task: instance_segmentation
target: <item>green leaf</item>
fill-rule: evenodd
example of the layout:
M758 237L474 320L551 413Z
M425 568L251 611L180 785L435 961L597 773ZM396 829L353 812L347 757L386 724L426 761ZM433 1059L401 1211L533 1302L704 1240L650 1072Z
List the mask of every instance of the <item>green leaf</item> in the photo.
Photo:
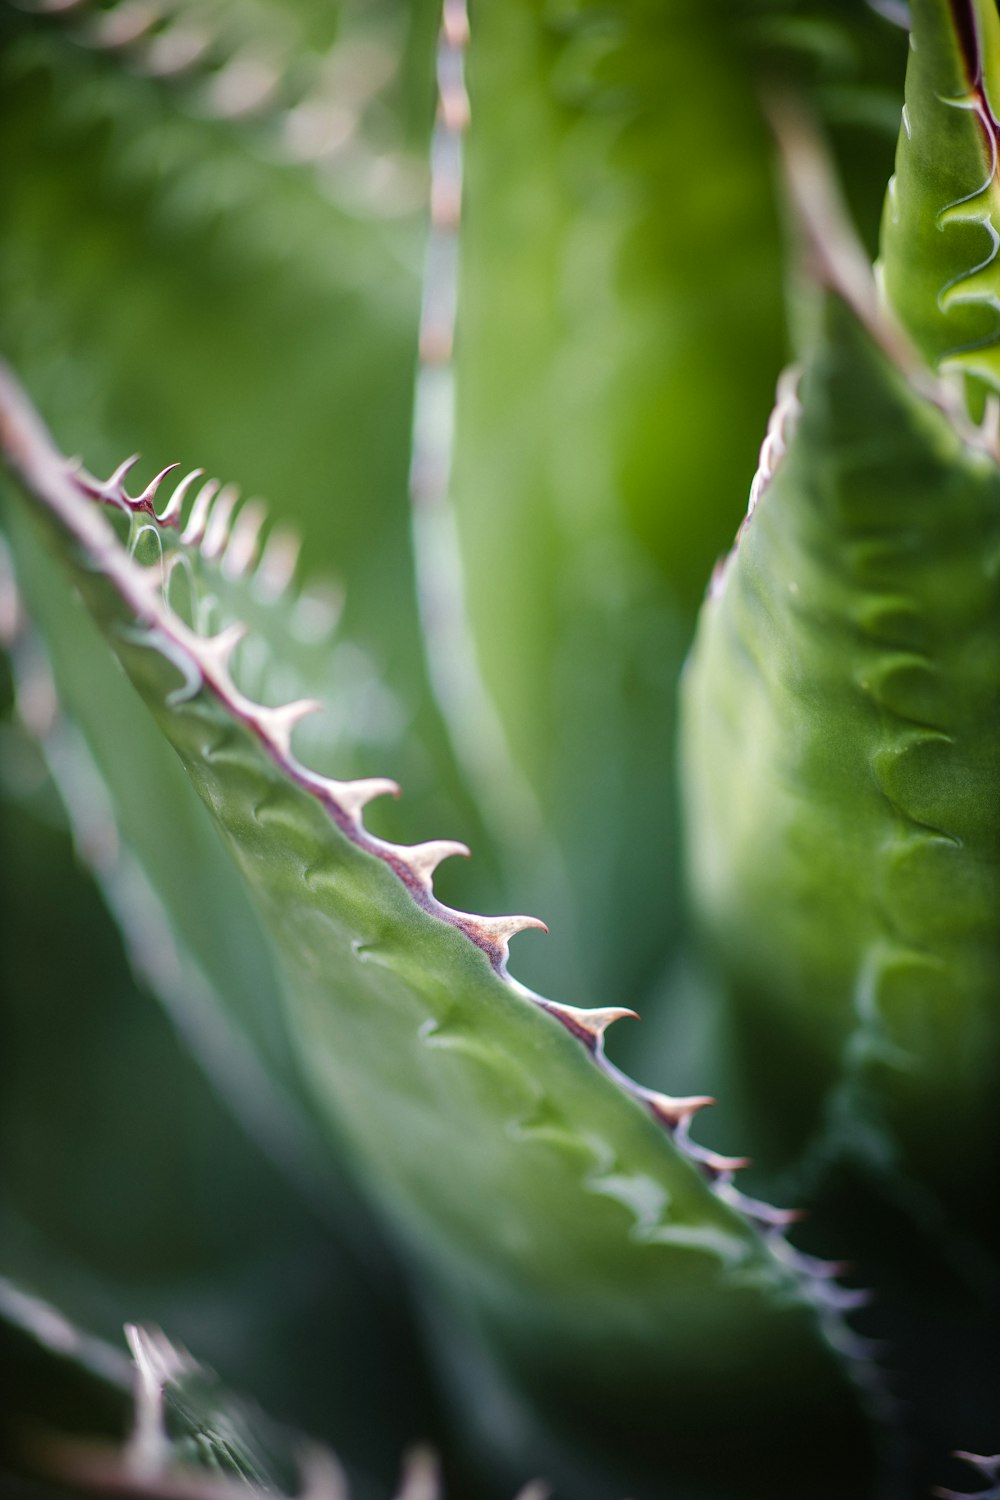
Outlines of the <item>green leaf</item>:
M760 118L743 63L712 5L571 3L543 8L520 1L479 15L468 64L471 110L457 351L458 430L453 496L468 612L478 663L514 764L537 809L541 849L528 866L546 872L554 852L565 890L554 944L525 957L535 984L567 983L594 1004L611 991L646 1002L678 947L680 922L673 787L674 687L705 578L736 523L734 504L751 464L783 351L778 236ZM463 740L482 730L461 698L453 708ZM698 140L697 153L677 149L682 140Z
M358 1197L316 1139L316 1128L267 1047L256 1046L230 1003L248 981L238 970L217 990L186 947L156 889L124 840L113 804L82 735L59 706L42 642L23 610L0 542L0 608L17 711L0 729L0 899L4 1017L0 1125L4 1146L0 1175L1 1270L27 1299L46 1299L80 1326L116 1340L124 1323L138 1317L165 1323L266 1401L335 1443L346 1464L389 1481L401 1446L418 1431L443 1442L408 1303L384 1241ZM6 1412L13 1444L19 1421L50 1424L63 1384L22 1340L13 1337L3 1365L21 1394ZM110 664L120 698L98 699L122 734L135 706L161 749L158 734L125 678ZM151 832L183 841L189 827L176 806ZM68 616L73 633L94 628L77 606ZM377 1378L382 1397L375 1413L364 1388ZM81 1398L69 1411L80 1422L92 1407ZM193 902L178 899L173 916L188 916ZM383 1347L394 1348L391 1371L379 1359ZM178 771L184 775L168 748L165 769ZM198 894L204 921L206 887Z
M995 571L1000 541L1000 475L990 438L963 424L941 390L934 401L889 362L836 300L798 384L789 382L772 422L747 521L705 604L684 690L684 754L690 878L703 931L727 987L730 1033L743 1054L748 1140L761 1164L816 1204L818 1225L840 1224L864 1277L880 1294L874 1324L907 1339L900 1377L911 1403L916 1471L954 1442L954 1421L978 1389L998 1395L988 1347L996 1336L996 1233L982 1184L997 1149L1000 1028L995 992L1000 950L1000 808L996 773L1000 751L1000 659ZM943 1309L963 1309L946 1336Z
M454 1376L479 1407L499 1379L514 1380L536 1415L514 1404L502 1442L508 1460L536 1469L542 1421L573 1442L581 1494L628 1488L654 1494L663 1402L684 1405L671 1462L695 1493L711 1494L730 1472L775 1447L768 1413L781 1412L781 1432L792 1418L803 1448L786 1444L775 1464L776 1493L786 1463L790 1481L823 1399L822 1430L839 1427L838 1454L848 1466L859 1461L850 1403L817 1330L816 1306L835 1308L813 1273L824 1270L791 1251L779 1230L785 1217L742 1197L730 1183L734 1164L690 1144L686 1128L699 1101L656 1096L620 1078L603 1059L602 1034L614 1012L583 1012L542 1000L506 975L507 940L532 919L472 916L445 906L433 895L430 871L448 847L391 845L366 832L360 811L387 784L381 780L336 781L305 768L290 749L296 709L256 703L243 690L236 632L203 635L170 605L187 558L211 577L214 557L181 540L170 510L158 519L111 484L126 535L117 536L86 478L71 476L15 390L4 402L4 445L87 602L209 807L248 884L278 957L291 1029L305 1078L334 1142L345 1145L418 1271L431 1304L464 1326L467 1349L447 1341ZM707 1435L740 1411L741 1453L706 1455ZM597 1405L604 1415L600 1435L580 1416ZM152 528L169 566L144 552ZM614 1471L602 1474L600 1452L618 1453ZM567 1456L556 1446L545 1455L566 1473ZM744 1381L751 1350L755 1374L752 1392ZM830 1462L830 1495L840 1482Z
M797 388L788 383L749 519L706 604L686 689L686 764L690 801L689 857L700 907L727 965L778 1026L782 1051L812 1059L779 1089L774 1129L794 1151L803 1133L780 1120L780 1101L798 1100L797 1123L817 1122L844 1067L873 1075L892 1106L910 1167L959 1200L990 1148L999 1034L992 987L1000 944L995 761L999 730L992 560L1000 538L1000 480L993 455L893 371L842 311L837 309Z
M883 222L882 273L888 302L930 362L937 368L971 374L993 389L1000 389L1000 298L998 148L1000 134L1000 25L995 0L913 0L911 46L895 176L890 183Z
M480 849L477 877L495 898L499 882L487 835L459 774L427 684L412 576L406 487L420 276L424 168L411 143L426 139L425 106L414 129L411 94L427 97L431 39L415 7L312 8L220 2L198 16L209 45L197 69L151 77L147 46L194 23L183 12L131 48L94 45L99 16L26 15L12 7L0 9L0 137L8 214L0 250L0 343L42 400L62 417L64 442L106 472L133 445L160 462L193 452L216 474L246 476L277 521L310 530L311 575L336 573L341 595L339 694L355 693L336 751L342 768L377 751L389 771L426 798L437 824ZM249 56L280 80L275 109L228 118L208 97L226 70ZM342 152L296 156L290 145L312 120L312 139L336 105L353 128ZM116 801L128 782L120 768L110 777ZM146 370L141 395L133 371Z

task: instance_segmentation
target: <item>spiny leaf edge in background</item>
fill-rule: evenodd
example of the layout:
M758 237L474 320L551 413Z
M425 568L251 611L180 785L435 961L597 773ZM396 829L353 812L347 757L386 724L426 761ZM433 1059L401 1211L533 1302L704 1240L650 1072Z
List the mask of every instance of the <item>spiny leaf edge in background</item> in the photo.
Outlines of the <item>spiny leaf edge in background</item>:
M934 368L957 377L972 376L975 404L981 407L984 392L1000 390L998 288L1000 236L997 229L1000 122L1000 22L994 0L913 0L913 31L895 173L889 184L883 217L880 274L887 301Z
M732 1173L741 1162L702 1150L691 1142L687 1131L695 1110L709 1101L701 1095L675 1100L634 1084L610 1064L604 1053L604 1031L613 1020L631 1012L612 1006L589 1011L548 1001L514 982L507 973L508 938L534 922L528 918L481 918L442 905L433 893L433 872L441 859L467 850L453 841L433 841L413 847L374 839L363 826L362 813L370 798L396 788L379 777L340 783L307 771L292 755L292 732L296 723L318 705L303 699L268 707L239 692L228 669L239 639L235 626L210 639L158 619L151 621L138 593L128 602L146 633L146 643L157 645L182 671L185 685L170 696L178 706L205 687L231 716L254 735L276 767L307 792L317 796L336 825L357 848L380 859L394 873L420 909L454 927L486 955L496 977L553 1017L585 1048L603 1072L643 1106L701 1172L724 1201L744 1213L789 1262L784 1234L793 1216L743 1197L732 1186ZM123 466L104 484L80 472L69 481L92 499L129 512L138 529L154 536L174 532L184 546L197 549L201 557L240 578L253 571L261 515L241 512L230 530L237 502L233 493L204 486L184 519L185 498L199 475L188 475L160 515L155 508L156 480L135 498L124 489L127 467ZM831 1263L814 1262L791 1251L796 1270L808 1278L832 1272ZM147 570L167 592L178 554L173 553ZM777 422L768 456L762 461L760 489L767 478L770 464L780 458L782 434ZM829 1288L838 1314L858 1302L858 1295Z
M417 161L400 149L378 150L366 137L363 115L393 79L400 61L373 35L341 35L329 50L307 44L304 26L259 5L242 14L233 7L198 8L181 0L118 0L103 9L91 0L39 0L24 9L63 28L81 47L117 60L138 75L184 92L190 108L203 118L264 132L269 151L288 164L315 169L322 188L346 208L391 217L412 213L423 197L423 174ZM319 22L319 33L330 31L329 23Z
M350 1485L338 1460L328 1448L274 1424L255 1404L226 1390L216 1376L156 1328L127 1324L125 1334L131 1356L132 1423L130 1435L120 1448L60 1440L37 1443L42 1471L84 1493L152 1500L239 1500L239 1496L275 1496L289 1493L285 1475L297 1472L296 1500L350 1500ZM392 1500L443 1500L438 1463L432 1451L421 1446L403 1454L401 1476ZM520 1491L515 1500L547 1500L548 1486L532 1481ZM116 1350L107 1349L104 1358L126 1365ZM52 1310L35 1308L36 1317Z
M604 1033L613 1021L634 1013L620 1006L586 1010L543 998L511 978L507 968L509 938L519 931L544 925L527 916L481 917L446 906L433 895L433 872L442 859L468 851L449 840L433 840L413 847L393 844L367 833L360 814L373 797L399 793L395 784L378 777L343 783L311 772L297 761L290 748L293 725L320 705L301 700L271 708L255 703L240 693L228 671L229 660L243 634L242 626L230 626L214 638L202 638L172 611L166 598L172 574L189 548L231 575L256 571L261 593L276 599L291 580L285 562L277 563L266 545L258 558L258 537L265 517L257 507L247 507L245 526L235 511L235 494L211 481L200 486L185 518L184 503L201 474L195 470L183 478L160 513L155 510L154 495L169 469L161 472L135 497L123 485L134 460L127 461L103 484L58 457L9 377L4 378L2 401L3 446L24 484L54 512L99 569L105 573L142 627L145 637L182 673L183 685L170 696L176 704L203 687L254 736L282 773L320 802L336 826L354 845L389 867L421 911L455 928L486 956L494 973L513 993L555 1019L584 1047L600 1071L646 1111L702 1175L719 1199L753 1225L782 1266L794 1273L806 1297L819 1308L826 1336L843 1354L866 1363L872 1347L845 1328L844 1314L868 1301L867 1295L835 1284L842 1267L795 1250L783 1235L801 1216L748 1197L733 1185L732 1176L746 1161L702 1148L689 1137L690 1120L712 1100L704 1096L677 1098L637 1085L604 1055ZM134 540L152 525L161 539L175 537L179 547L146 567L125 554L93 507L95 503L127 513L137 525Z
M416 846L395 845L371 835L363 826L362 809L378 795L399 795L398 785L379 776L345 783L317 775L298 763L292 752L292 730L301 719L323 707L315 700L297 700L274 708L255 703L242 694L228 673L229 660L246 629L233 624L212 639L200 636L170 608L166 595L172 574L189 547L233 578L253 568L261 596L276 602L291 582L286 537L257 557L257 538L266 518L256 505L234 516L238 492L211 479L199 488L184 521L181 508L202 471L192 470L176 486L166 506L158 514L153 501L161 483L176 465L163 469L136 497L128 494L123 481L138 459L128 459L103 483L54 454L9 375L0 384L4 449L26 485L39 498L53 495L52 485L151 522L160 532L176 532L179 548L147 567L116 556L110 532L101 536L102 564L139 621L157 633L157 644L186 679L172 699L176 704L203 684L237 720L250 729L280 769L322 803L339 829L353 844L387 864L422 910L456 928L486 955L495 974L518 994L553 1016L587 1049L599 1067L647 1109L732 1206L765 1229L785 1229L800 1218L798 1211L777 1209L736 1192L730 1178L746 1161L703 1149L690 1140L688 1129L693 1115L714 1101L705 1096L677 1098L640 1086L616 1069L604 1053L604 1035L610 1023L636 1013L623 1007L583 1009L546 999L520 985L508 972L509 941L517 932L545 925L533 916L482 916L458 911L436 900L432 874L444 858L469 854L465 846L449 840L432 840ZM88 526L76 532L78 543L99 542Z

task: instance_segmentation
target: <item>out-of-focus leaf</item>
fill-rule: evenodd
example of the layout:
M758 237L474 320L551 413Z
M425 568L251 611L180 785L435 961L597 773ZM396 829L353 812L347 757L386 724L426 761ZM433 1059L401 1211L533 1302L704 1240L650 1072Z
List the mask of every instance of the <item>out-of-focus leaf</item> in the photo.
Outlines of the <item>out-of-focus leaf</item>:
M72 479L12 388L5 406L5 450L48 520L50 536L73 567L74 580L214 815L278 952L294 1038L313 1094L337 1141L346 1141L372 1193L434 1293L432 1303L465 1323L465 1344L451 1332L446 1356L479 1410L492 1381L513 1378L531 1406L508 1405L510 1431L491 1433L511 1461L533 1471L540 1452L567 1473L567 1451L540 1436L546 1424L576 1449L569 1471L580 1494L655 1493L663 1402L684 1402L686 1419L672 1440L672 1464L694 1493L710 1494L748 1461L773 1464L773 1491L792 1493L804 1447L836 1421L844 1462L862 1463L850 1403L817 1327L815 1305L835 1307L777 1232L782 1216L742 1198L730 1182L735 1165L689 1145L685 1128L698 1102L651 1095L602 1069L599 1039L612 1015L556 1008L506 978L507 941L527 920L468 916L441 905L431 892L430 871L447 849L387 845L365 832L359 812L385 782L336 782L305 769L290 750L295 709L255 704L228 675L235 635L205 636L173 610L166 598L181 567L145 560L146 517L131 506L128 537L120 539L81 481ZM738 1451L710 1454L699 1414L739 1430ZM780 1410L783 1435L792 1409L801 1447L783 1440L777 1460L767 1414ZM154 524L168 561L190 550L163 521ZM585 1416L597 1403L604 1419L599 1439ZM750 1358L755 1371L752 1405L744 1384ZM829 1494L840 1485L831 1458Z
M406 487L423 229L424 167L414 148L425 140L430 54L423 9L332 7L325 27L263 5L261 15L229 2L179 19L215 38L204 78L143 76L143 54L81 45L90 17L27 16L6 5L0 10L3 110L0 114L5 223L0 245L0 342L44 401L64 416L66 439L106 473L132 444L160 463L188 455L266 496L272 516L310 530L312 572L335 574L343 590L343 681L353 684L350 744L340 744L341 762L377 751L388 773L404 778L436 825L475 845L481 856L476 879L495 885L489 837L464 791L426 684L413 586ZM288 97L272 119L226 118L205 94L246 52L279 71ZM342 151L315 158L322 121L337 108L349 137ZM317 76L301 102L293 92L302 70ZM416 838L404 807L396 819L396 833ZM415 129L413 96L425 104Z
M46 1299L110 1341L132 1317L165 1321L289 1415L336 1441L350 1467L389 1477L396 1447L437 1430L405 1305L383 1248L352 1191L310 1153L308 1131L294 1121L200 971L172 933L153 891L123 847L97 773L68 721L59 714L36 642L26 626L12 645L20 703L49 761L14 719L4 724L0 748L0 801L3 1033L0 1205L1 1273L17 1278L25 1307ZM108 1404L57 1373L18 1334L5 1334L4 1374L19 1394L7 1404L4 1445L15 1443L19 1424L59 1423L93 1431ZM76 861L82 856L97 867L106 900L123 926L128 958L95 886ZM47 767L54 767L74 817L75 856ZM58 1317L44 1311L29 1327L56 1328ZM229 1116L226 1103L235 1108L254 1145ZM396 1351L390 1368L378 1354L389 1343ZM207 1080L185 1050L185 1041L209 1073Z
M457 462L453 488L469 612L480 667L519 773L526 779L570 884L569 920L560 911L550 952L537 951L530 972L591 1002L611 992L634 999L647 990L676 943L679 919L671 770L674 688L694 607L746 486L781 352L778 246L761 126L750 89L722 28L713 32L709 7L518 4L478 12L468 66L472 111L459 321ZM698 153L676 149L686 137L699 140Z

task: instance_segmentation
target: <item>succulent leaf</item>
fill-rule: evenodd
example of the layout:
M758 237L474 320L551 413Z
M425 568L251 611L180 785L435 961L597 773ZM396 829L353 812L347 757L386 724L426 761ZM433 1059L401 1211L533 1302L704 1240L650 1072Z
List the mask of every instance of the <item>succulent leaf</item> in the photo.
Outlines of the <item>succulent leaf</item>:
M890 184L883 221L881 260L883 283L888 303L933 366L974 376L992 390L1000 390L1000 204L1000 17L994 0L913 0L911 46L895 175Z
M389 1481L398 1452L415 1430L438 1437L408 1309L393 1278L380 1278L391 1259L362 1204L296 1113L176 937L150 883L121 838L94 764L54 697L37 634L23 615L9 646L23 729L4 725L0 763L4 1028L0 1192L0 1317L15 1330L1 1335L8 1386L0 1442L0 1464L17 1463L25 1427L106 1427L110 1394L67 1368L94 1349L86 1368L106 1380L125 1359L107 1343L136 1312L168 1323L270 1403L295 1403L302 1422L335 1441L346 1463ZM381 1400L376 1418L364 1390L386 1345L395 1349L392 1370L378 1369ZM70 818L73 846L62 824L47 765Z
M1000 734L994 557L1000 537L1000 473L989 435L956 424L944 391L937 406L885 358L841 302L829 303L824 329L775 427L746 523L705 604L684 690L689 868L700 919L728 988L730 1024L745 1053L750 1149L822 1210L823 1195L852 1204L849 1254L862 1256L865 1280L892 1290L913 1325L932 1320L939 1295L968 1299L967 1384L983 1381L980 1336L989 1342L992 1271L974 1286L957 1267L976 1239L987 1250L994 1230L978 1186L997 1145L995 1101L1000 1069L995 987L1000 950L1000 830L995 771ZM919 1384L928 1403L916 1447L945 1443L939 1355L929 1327L924 1350L913 1346L904 1379ZM910 1266L905 1294L896 1281L904 1258Z
M343 775L374 754L432 804L436 824L475 844L482 901L502 900L489 839L458 772L426 682L407 534L406 478L418 309L424 168L409 143L425 144L426 122L409 101L427 86L428 35L393 7L290 7L225 0L198 13L167 0L153 29L128 47L91 46L87 31L119 8L81 4L62 15L0 6L0 131L9 219L0 249L0 342L34 389L65 412L65 441L106 473L131 443L150 454L177 447L200 454L217 474L253 473L277 525L310 530L310 575L335 574L349 583L340 601L338 700L349 710L326 725L342 724L335 753ZM201 88L247 55L263 59L282 84L267 118L219 116ZM205 28L213 42L197 70L164 77L147 67L146 49L173 32ZM322 147L320 125L338 108L348 137L339 153L302 161L285 147L297 130ZM309 602L287 633L312 634L311 660L320 656L324 601ZM288 541L271 556L276 579L295 559ZM143 397L129 373L138 361L147 373ZM289 666L309 674L301 643ZM281 689L283 696L311 694L307 683ZM111 780L117 800L123 780L120 766Z
M996 603L991 560L1000 536L1000 475L986 439L977 446L891 368L841 306L832 308L823 342L782 404L781 439L769 438L747 521L704 606L700 637L686 684L686 763L692 803L689 855L701 910L730 966L811 1061L809 1076L789 1077L782 1092L817 1123L844 1068L879 1079L912 1168L961 1196L954 1155L961 1144L963 1182L986 1145L999 1053L992 994L1000 936L994 917L998 891L996 801L993 782L997 721Z
M471 107L456 356L458 423L452 503L469 631L485 689L539 827L523 816L514 851L518 861L532 832L541 849L529 862L545 873L554 862L565 892L552 949L525 956L534 982L545 988L571 977L575 991L597 1005L615 984L647 1003L679 943L675 813L667 763L674 736L672 685L686 648L700 584L734 522L732 503L753 453L782 351L778 233L768 177L758 148L764 133L742 62L711 4L563 4L546 14L521 1L477 14L469 61ZM456 743L485 738L485 714L470 715L467 695L450 705ZM713 76L713 108L681 79ZM460 635L429 642L439 658L468 647ZM667 144L686 137L702 142L698 162ZM735 265L728 251L732 223L739 222L742 253ZM721 412L726 412L728 442L716 440ZM599 869L589 855L598 844L604 852Z
M535 918L474 916L443 905L428 889L428 849L391 845L366 831L360 814L368 800L393 788L383 779L343 782L307 769L288 748L287 724L241 689L237 635L231 627L204 635L170 606L171 554L192 555L181 526L156 525L164 560L133 555L149 525L147 498L102 505L91 480L70 474L14 388L6 387L3 447L39 507L80 591L206 801L247 881L278 954L291 1025L306 1078L335 1142L345 1142L436 1297L477 1330L501 1368L541 1399L554 1360L564 1374L559 1398L540 1401L542 1411L601 1399L609 1422L633 1429L633 1480L641 1486L658 1401L679 1382L712 1397L713 1423L741 1380L748 1348L754 1347L761 1416L777 1398L771 1372L785 1402L806 1391L805 1432L820 1389L851 1420L816 1330L814 1284L780 1235L784 1219L731 1186L735 1162L689 1144L685 1124L704 1099L666 1100L622 1079L602 1056L603 1012L587 1027L570 1008L551 1007L507 976L507 942ZM693 1429L690 1449L677 1442L680 1467L704 1468L704 1445ZM527 1450L538 1434L520 1433Z

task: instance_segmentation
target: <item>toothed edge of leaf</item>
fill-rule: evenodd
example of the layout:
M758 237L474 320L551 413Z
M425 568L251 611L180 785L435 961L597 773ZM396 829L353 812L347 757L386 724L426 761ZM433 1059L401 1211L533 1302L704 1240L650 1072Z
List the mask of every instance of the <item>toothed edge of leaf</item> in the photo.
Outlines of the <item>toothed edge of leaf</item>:
M938 309L944 314L955 303L979 303L997 312L996 293L977 286L977 277L995 262L1000 251L1000 236L993 222L995 206L987 200L1000 186L1000 160L998 154L1000 123L991 104L984 71L982 20L975 0L950 0L959 54L968 92L952 99L938 94L938 101L946 107L971 112L977 120L986 148L984 164L985 178L980 186L947 204L937 215L938 228L944 230L954 223L977 223L985 229L990 239L989 253L984 259L953 276L940 287L937 296ZM943 355L937 362L942 373L966 369L994 383L995 377L980 368L973 356L996 346L1000 339L999 327L992 337L970 347L959 347ZM909 136L910 128L904 105L904 128Z
M729 552L717 562L711 577L708 593L711 598L718 597L724 590L730 560L738 549L746 528L750 525L757 505L768 487L784 457L801 413L799 390L802 372L798 364L792 364L779 375L774 406L768 420L765 436L760 448L757 467L751 484L746 515L741 523Z
M807 281L826 287L844 301L883 354L916 394L943 413L963 445L1000 463L1000 399L988 398L981 423L973 423L967 413L963 388L945 374L939 378L927 366L878 294L874 272L842 204L833 167L812 123L795 101L773 95L766 103L780 152L787 197L808 249ZM798 391L802 372L798 363L788 366L778 377L775 399L749 492L747 511L728 552L718 560L709 582L708 597L715 600L724 592L730 566L757 506L777 471L794 436L801 409Z
M230 1429L234 1398L225 1392L216 1433L210 1417L199 1435L202 1443L220 1443L232 1473L199 1466L185 1458L167 1429L166 1394L191 1377L215 1384L214 1373L192 1357L184 1347L171 1341L158 1327L127 1324L124 1333L132 1357L131 1365L117 1349L113 1351L120 1363L118 1384L131 1385L133 1400L132 1431L121 1448L111 1448L74 1441L38 1445L39 1462L47 1474L101 1494L143 1497L147 1500L235 1500L241 1495L277 1497L271 1478L252 1473ZM325 1445L287 1433L287 1443L297 1465L300 1481L295 1500L351 1500L345 1471L333 1451ZM438 1457L430 1447L421 1443L404 1452L392 1500L444 1500ZM536 1478L522 1488L514 1500L549 1500L550 1486ZM258 1414L254 1406L235 1397L236 1409L252 1418Z
M76 857L92 876L121 935L129 965L137 980L152 992L215 1090L253 1143L321 1214L332 1186L307 1121L286 1090L267 1073L246 1034L217 1001L205 972L178 940L157 894L120 833L105 783L80 730L63 714L47 650L32 626L20 594L9 548L0 534L0 647L7 652L13 675L16 714L26 734L35 742L67 814Z
M313 168L321 188L350 211L361 201L367 211L392 219L420 207L423 184L402 146L388 151L365 140L364 113L382 89L391 84L399 68L399 51L363 28L339 37L325 55L317 55L293 34L288 21L269 38L239 36L226 16L198 15L198 7L175 0L114 0L103 8L94 0L24 0L22 9L68 27L75 42L90 51L118 61L135 74L186 91L198 116L224 125L255 127L269 131L272 158L289 166Z
M236 624L209 638L201 637L174 614L165 596L163 568L140 567L100 512L101 504L152 517L154 525L179 527L168 503L166 524L150 507L149 487L134 498L119 483L99 482L64 461L14 377L0 363L0 449L24 486L82 547L91 567L102 572L142 629L144 642L159 649L178 669L184 680L167 702L182 702L203 688L256 737L267 755L289 780L317 798L339 829L356 847L389 865L421 910L454 927L485 954L496 976L522 999L553 1017L583 1045L600 1071L646 1111L728 1207L743 1216L782 1265L793 1271L830 1347L843 1357L854 1381L877 1406L887 1400L880 1371L873 1363L878 1347L849 1328L845 1317L853 1308L831 1296L830 1284L844 1268L838 1263L804 1255L789 1244L784 1234L804 1216L797 1210L779 1208L740 1192L733 1184L734 1174L748 1164L747 1158L723 1156L690 1139L690 1120L713 1101L707 1096L672 1097L638 1084L606 1057L604 1039L608 1026L629 1012L623 1007L578 1008L547 1000L508 974L509 940L521 930L548 928L537 918L523 915L485 916L458 911L439 901L433 892L433 870L446 853L466 853L465 846L439 840L408 846L389 843L368 832L362 821L363 808L377 796L400 794L396 783L379 777L343 782L311 771L299 762L290 747L289 711L294 718L301 705L285 705L275 730L272 710L241 694L229 674L229 659L245 628Z
M166 1392L192 1378L214 1383L215 1375L156 1327L126 1324L125 1336L132 1358L133 1416L131 1434L118 1448L75 1440L36 1445L38 1466L49 1475L98 1494L146 1497L150 1500L236 1500L241 1495L276 1496L271 1477L259 1471L255 1455L243 1447L230 1398L213 1425L211 1417L198 1423L199 1448L207 1448L214 1460L210 1468L191 1461L167 1429ZM301 1482L297 1500L349 1500L346 1478L333 1452L319 1444L299 1440L293 1451ZM247 1405L246 1415L257 1418L256 1409ZM241 1415L245 1404L239 1400L236 1410Z
M786 196L804 245L802 269L806 283L828 289L843 300L886 358L917 395L934 406L944 415L964 445L1000 462L996 411L988 410L981 425L971 421L966 408L964 387L946 374L940 377L928 366L879 293L874 271L842 201L835 170L814 124L798 101L774 92L764 101L778 147Z

